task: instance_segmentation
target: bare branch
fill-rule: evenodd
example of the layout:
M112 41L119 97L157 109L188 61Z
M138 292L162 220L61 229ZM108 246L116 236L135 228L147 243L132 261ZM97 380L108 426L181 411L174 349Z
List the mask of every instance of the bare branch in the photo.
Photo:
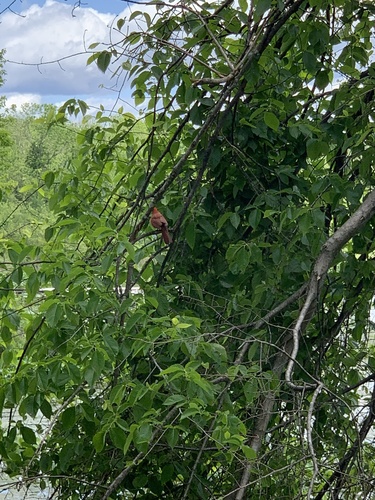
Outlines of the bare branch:
M293 329L293 348L286 372L285 377L287 384L295 390L301 390L306 389L307 385L296 385L291 381L293 369L299 348L299 340L300 336L306 328L315 312L317 300L321 289L324 283L327 273L335 258L345 245L372 217L375 213L375 189L366 198L359 207L352 215L323 245L322 250L315 263L308 286L307 295L303 306Z
M312 429L313 425L312 420L313 415L317 398L324 385L319 383L314 392L310 403L308 412L307 417L307 430L306 428L307 436L307 440L313 464L313 473L310 482L309 489L307 495L307 500L310 500L315 480L319 472L317 459L316 456L313 444L312 435Z
M25 17L16 12L12 9L11 8L14 3L16 3L16 0L12 0L10 4L1 11L0 10L0 15L7 11L8 10L16 15L20 17Z
M30 467L35 459L39 456L44 445L47 439L62 412L67 408L84 386L84 382L77 387L74 391L63 403L55 414L50 424L46 430L39 444L37 449L32 457L29 462L25 471L26 477L30 468Z
M345 476L345 472L349 466L352 460L356 457L360 450L362 443L366 438L375 421L375 382L374 384L368 414L361 427L358 437L352 446L340 461L336 469L317 495L314 500L322 500L330 489L334 482L338 481L335 489L335 493L331 498L339 498L339 490L341 489L343 480Z

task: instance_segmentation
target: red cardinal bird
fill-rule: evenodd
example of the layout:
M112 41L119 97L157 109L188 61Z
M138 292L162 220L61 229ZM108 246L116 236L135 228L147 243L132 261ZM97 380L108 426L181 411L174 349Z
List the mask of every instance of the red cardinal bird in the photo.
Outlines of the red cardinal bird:
M160 213L156 207L153 207L152 214L150 220L151 225L155 228L161 230L162 236L163 239L166 244L170 244L172 241L168 231L168 223L164 216Z

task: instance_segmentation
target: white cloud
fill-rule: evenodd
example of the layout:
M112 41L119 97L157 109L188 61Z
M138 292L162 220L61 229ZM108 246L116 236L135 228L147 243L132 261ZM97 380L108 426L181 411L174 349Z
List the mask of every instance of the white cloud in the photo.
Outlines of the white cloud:
M26 94L12 93L7 95L7 99L6 106L10 107L14 105L18 107L18 108L22 106L22 104L31 103L41 104L41 99L40 95L27 93Z
M125 110L137 114L131 95L130 82L123 82L124 74L118 80L111 78L111 69L116 70L120 62L116 61L104 75L94 63L87 67L87 60L90 54L85 52L92 42L108 43L116 41L116 37L122 37L116 30L110 28L116 27L116 18L124 18L125 22L121 32L126 33L147 28L144 22L135 19L130 22L126 20L139 7L124 3L125 8L117 14L99 11L84 4L79 8L72 9L72 2L49 0L26 0L21 4L24 10L18 10L18 15L8 10L1 15L0 48L6 48L5 83L0 89L0 95L5 95L8 99L8 103L22 103L26 102L59 104L71 98L81 98L95 107L102 103L107 110L122 106ZM142 5L142 12L147 11L152 19L156 14L156 5ZM112 2L93 2L100 9L111 9ZM95 50L101 50L104 46L99 45ZM117 7L122 7L122 2L117 3ZM60 63L54 62L60 58Z
M108 40L109 34L109 28L115 16L111 14L100 13L92 8L84 8L76 9L72 18L72 6L51 0L47 0L43 6L33 5L16 15L11 12L7 12L1 16L0 46L6 49L6 59L13 62L5 63L6 81L1 91L3 93L10 93L65 96L69 97L75 94L94 94L100 92L99 88L101 84L110 85L110 74L102 74L95 65L85 66L89 54L74 55L82 52L93 42L102 42ZM66 58L58 64L39 64L44 62L54 61L61 58ZM29 64L38 64L40 66L29 66Z

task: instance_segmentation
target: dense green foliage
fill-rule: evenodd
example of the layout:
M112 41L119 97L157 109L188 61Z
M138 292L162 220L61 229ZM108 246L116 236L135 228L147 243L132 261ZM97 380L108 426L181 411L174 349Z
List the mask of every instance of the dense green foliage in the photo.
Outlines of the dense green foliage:
M374 447L368 435L375 418L375 359L369 317L375 283L374 262L374 99L375 67L370 60L375 12L372 5L354 0L275 1L233 2L185 2L132 13L139 30L125 35L121 42L89 57L101 69L131 80L136 104L145 107L140 119L121 110L116 117L98 113L94 124L77 136L78 150L67 167L43 172L44 192L53 216L40 246L10 238L3 242L2 295L0 407L11 410L8 428L3 429L0 451L9 473L52 484L60 498L214 499L303 498L370 498L374 493ZM155 204L169 221L173 243L166 247L147 222ZM71 101L49 123L65 124L65 112L84 110L83 103ZM39 142L35 138L26 154L29 167L39 169ZM39 436L23 418L43 414L46 423ZM328 272L314 273L324 257ZM325 249L343 234L328 258ZM118 20L117 30L127 32L125 20ZM22 304L13 289L23 288Z
M55 115L56 109L49 105L23 105L20 110L16 107L6 108L6 102L0 119L0 149L1 153L0 168L0 185L2 205L2 214L0 228L1 238L11 238L18 241L24 239L29 243L42 244L44 240L44 229L50 218L50 212L43 188L44 183L42 177L47 171L66 170L77 149L76 142L77 128L70 125L49 124L49 119Z

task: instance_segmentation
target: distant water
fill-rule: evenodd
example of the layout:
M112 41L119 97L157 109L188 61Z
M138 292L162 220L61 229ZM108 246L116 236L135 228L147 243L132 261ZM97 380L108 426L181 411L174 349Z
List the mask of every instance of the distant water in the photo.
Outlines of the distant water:
M20 481L17 485L17 478L9 478L5 473L0 473L0 499L13 500L33 500L48 499L53 492L48 490L48 489L41 491L40 488L35 485L30 486L30 488L22 487Z
M6 499L7 500L34 500L47 499L54 493L48 488L44 490L40 489L38 480L27 488L22 484L22 477L9 477L3 470L1 460L0 463L0 500ZM24 420L15 412L13 416L13 421L22 420L24 424L32 428L36 431L36 425L44 422L44 427L47 421L43 416L39 416L34 419L29 417ZM7 429L9 417L9 410L5 409L2 416L2 426Z

